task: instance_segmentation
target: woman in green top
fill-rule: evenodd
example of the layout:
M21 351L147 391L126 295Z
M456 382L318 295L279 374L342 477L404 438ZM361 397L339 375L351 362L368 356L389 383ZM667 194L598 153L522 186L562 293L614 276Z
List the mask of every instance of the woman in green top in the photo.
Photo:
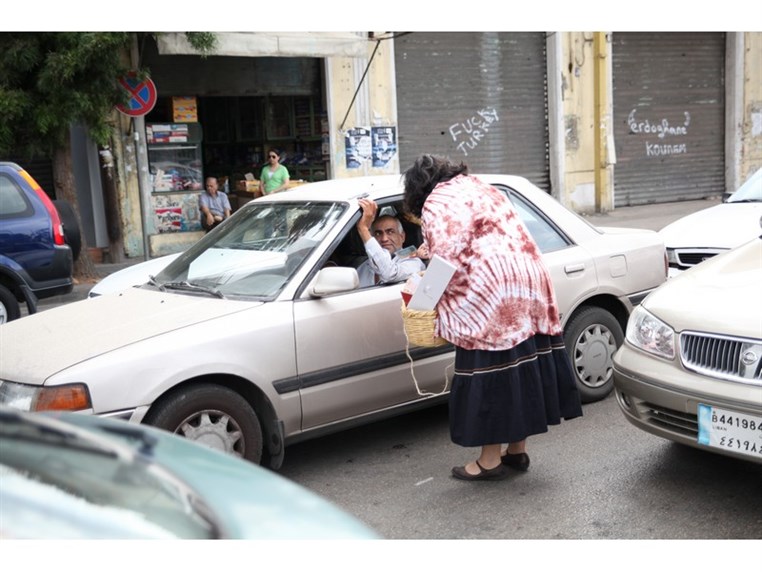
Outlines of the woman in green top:
M276 149L271 149L268 154L268 164L263 167L260 178L260 189L263 195L279 192L288 189L290 175L287 168L279 163L280 151Z

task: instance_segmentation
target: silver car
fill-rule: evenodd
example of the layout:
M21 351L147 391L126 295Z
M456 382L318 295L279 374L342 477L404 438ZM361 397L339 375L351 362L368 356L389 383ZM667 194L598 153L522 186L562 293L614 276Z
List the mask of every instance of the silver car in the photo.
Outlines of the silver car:
M666 439L716 453L762 463L762 295L762 238L756 238L742 246L708 260L673 278L649 296L631 315L626 334L626 342L614 356L614 376L617 400L627 420L640 429Z
M412 347L406 339L400 311L402 283L359 288L356 268L364 259L364 248L354 227L360 215L357 198L366 194L383 206L401 212L402 189L399 175L324 181L253 200L141 286L58 307L0 327L0 403L27 410L68 409L158 426L191 439L275 468L280 467L286 444L438 403L446 398L453 347ZM625 323L635 304L666 279L665 246L654 231L594 227L523 178L486 174L483 178L509 195L543 252L556 290L567 342L584 402L605 398L613 389L612 355L623 340ZM404 219L408 244L420 244L420 228Z

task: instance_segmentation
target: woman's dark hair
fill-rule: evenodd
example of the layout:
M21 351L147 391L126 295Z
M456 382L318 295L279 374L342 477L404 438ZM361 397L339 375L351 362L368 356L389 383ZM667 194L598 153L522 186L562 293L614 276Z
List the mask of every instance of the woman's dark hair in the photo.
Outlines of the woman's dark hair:
M416 217L420 217L423 205L427 197L438 184L448 181L457 176L468 172L468 168L464 163L454 164L448 158L425 154L418 157L412 166L403 173L404 192L404 200L403 205L405 210Z

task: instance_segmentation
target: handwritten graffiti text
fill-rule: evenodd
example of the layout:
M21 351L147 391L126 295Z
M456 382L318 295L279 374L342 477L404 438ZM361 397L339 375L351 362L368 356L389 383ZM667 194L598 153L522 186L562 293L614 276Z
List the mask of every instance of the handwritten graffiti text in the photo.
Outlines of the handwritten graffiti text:
M467 157L469 151L475 149L484 138L489 131L491 125L499 120L497 112L495 108L486 108L479 111L472 117L464 121L453 124L449 127L449 131L457 148Z

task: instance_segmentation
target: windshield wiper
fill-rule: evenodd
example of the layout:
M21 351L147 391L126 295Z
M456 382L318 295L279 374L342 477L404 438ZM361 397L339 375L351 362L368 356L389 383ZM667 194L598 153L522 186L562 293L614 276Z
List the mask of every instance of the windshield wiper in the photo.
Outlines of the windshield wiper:
M207 293L222 299L226 298L219 290L212 288L191 283L187 281L182 281L180 282L173 282L165 283L163 287L167 288L180 290L197 291Z
M166 289L163 284L159 283L155 278L153 275L148 275L149 281L148 279L148 283L149 283L157 288L161 291L166 291Z

